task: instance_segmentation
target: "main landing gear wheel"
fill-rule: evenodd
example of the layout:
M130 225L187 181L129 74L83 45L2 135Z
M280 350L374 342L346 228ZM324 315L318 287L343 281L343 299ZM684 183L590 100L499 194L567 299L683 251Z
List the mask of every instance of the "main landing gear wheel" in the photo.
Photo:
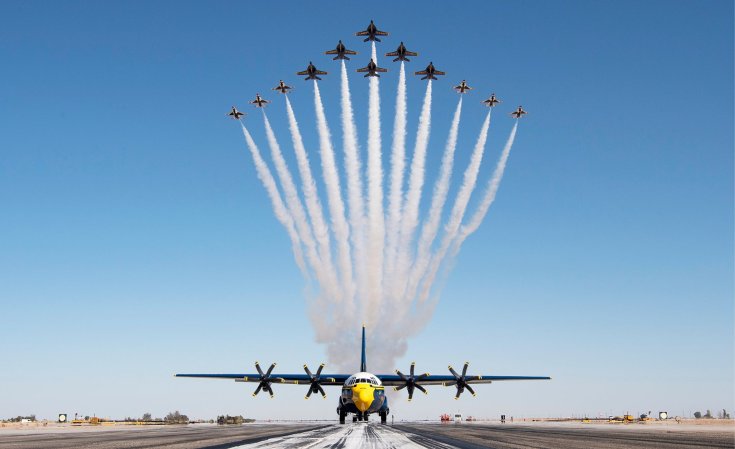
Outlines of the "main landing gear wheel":
M340 424L345 424L346 413L342 412L339 412L339 420Z
M381 420L381 424L386 424L387 422L387 413L381 413L380 416Z

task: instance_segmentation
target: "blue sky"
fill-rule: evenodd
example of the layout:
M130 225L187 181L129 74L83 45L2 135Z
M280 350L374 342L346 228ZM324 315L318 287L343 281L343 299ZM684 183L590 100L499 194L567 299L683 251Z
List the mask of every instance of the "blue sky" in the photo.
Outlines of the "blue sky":
M415 360L421 369L444 374L447 365L470 360L474 371L490 374L543 374L555 377L550 383L480 386L477 397L452 401L453 391L437 389L410 404L398 399L392 408L396 417L434 417L448 410L489 417L615 413L666 410L675 415L733 407L733 9L732 2L466 2L460 6L433 1L416 4L377 1L304 3L66 2L3 2L0 6L0 52L4 65L0 95L0 347L0 417L32 413L49 418L60 412L121 416L178 409L197 418L232 412L261 418L334 417L336 389L324 400L303 401L301 388L276 388L277 399L252 398L250 385L173 379L171 373L184 371L249 372L254 360L279 362L279 369L298 372L304 362L315 366L326 357L305 314L304 283L294 263L287 236L276 221L237 128L224 114L259 91L275 101L270 89L280 78L297 87L291 97L308 141L315 142L311 88L293 74L311 60L329 73L321 87L334 135L338 136L338 66L322 54L340 39L362 53L348 67L362 67L368 47L352 35L373 20L390 34L378 51L392 51L401 39L420 55L406 68L418 71L430 60L449 75L435 84L428 182L435 176L456 97L449 87L464 78L477 88L466 98L459 147L471 147L485 113L479 99L493 90L504 101L493 121L483 173L487 177L513 122L504 114L519 103L531 112L521 125L498 198L481 229L467 241L445 284L437 310L425 330L411 340L400 369ZM285 151L291 155L283 105L277 100L268 110ZM383 76L384 136L389 138L395 74ZM409 141L416 124L423 83L409 79ZM366 105L367 85L352 77L356 105ZM251 113L249 125L260 145L266 147L258 116ZM366 112L358 106L357 119L364 140ZM458 153L458 168L467 163L469 150Z

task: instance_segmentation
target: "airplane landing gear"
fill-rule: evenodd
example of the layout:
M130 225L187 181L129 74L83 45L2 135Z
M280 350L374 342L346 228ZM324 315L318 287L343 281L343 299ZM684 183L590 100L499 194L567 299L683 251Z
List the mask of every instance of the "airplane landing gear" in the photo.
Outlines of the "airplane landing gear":
M386 424L387 422L387 412L381 412L380 414L381 424Z

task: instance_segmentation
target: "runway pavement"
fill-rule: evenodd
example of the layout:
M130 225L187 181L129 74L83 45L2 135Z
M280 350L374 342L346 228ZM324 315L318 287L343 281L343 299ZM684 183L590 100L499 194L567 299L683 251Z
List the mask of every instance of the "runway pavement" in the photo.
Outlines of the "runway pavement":
M607 449L649 448L662 449L735 448L735 426L727 425L708 427L695 426L595 425L543 423L515 424L482 424L478 423L450 424L404 423L388 426L375 423L350 423L346 425L322 423L288 424L271 424L265 423L239 426L196 425L149 428L85 429L30 430L24 431L0 432L0 449L63 449L67 448L124 449L130 448L215 449L245 448L258 449L307 449L311 448L348 449L364 448L377 449L402 449L419 448L442 449L475 449L480 448L513 449L537 448L582 449L596 448Z

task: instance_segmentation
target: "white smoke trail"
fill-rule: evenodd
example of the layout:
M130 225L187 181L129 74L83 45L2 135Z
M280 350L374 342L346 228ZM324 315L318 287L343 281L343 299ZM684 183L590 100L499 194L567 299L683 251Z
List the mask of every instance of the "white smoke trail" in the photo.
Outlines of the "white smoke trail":
M341 59L341 98L343 137L345 160L345 167L347 182L347 193L349 209L349 216L354 254L354 268L358 291L363 292L367 290L367 281L365 273L365 248L363 187L361 171L361 163L356 129L345 61Z
M280 181L284 194L286 206L294 221L297 233L306 250L306 258L321 287L325 289L329 296L336 298L339 293L339 286L332 266L328 266L328 262L320 259L310 225L307 219L305 211L298 194L296 187L270 123L264 110L262 110L267 139L276 169L276 173Z
M364 310L368 325L375 324L382 300L382 288L383 252L385 235L383 205L381 132L380 116L379 77L369 77L368 140L368 210L369 256L367 265L368 297ZM377 64L375 42L372 41L372 60Z
M333 265L331 253L331 244L329 230L325 221L322 208L318 194L318 190L311 171L308 155L304 146L298 123L288 96L285 96L290 132L297 160L297 164L302 182L302 187L307 210L319 248L320 257L325 264L326 269L332 269Z
M278 220L285 228L291 240L294 257L299 268L304 276L309 279L309 273L305 265L299 237L294 226L293 219L284 204L277 187L276 183L270 170L260 154L260 151L245 126L241 123L242 130L248 147L251 153L253 159L257 174L264 186L271 200L275 215Z
M416 289L429 263L431 247L438 232L440 220L449 189L458 135L462 106L462 96L460 96L453 118L441 163L440 174L435 186L428 216L422 228L412 269L407 284L407 299L413 298Z
M384 283L387 289L393 290L395 261L400 230L401 210L402 205L403 181L405 166L407 108L406 81L404 61L401 61L396 99L396 113L394 121L393 141L391 152L391 166L390 187L388 199L388 216L386 230L386 242L384 276Z
M430 290L440 266L450 246L457 236L460 225L462 221L469 201L476 184L477 177L482 159L487 138L491 115L490 109L482 126L481 131L473 151L470 162L464 173L463 183L458 193L448 221L445 227L445 233L440 246L433 256L430 265L429 270L423 281L423 285L421 294L419 298L419 303L425 301L429 294Z
M331 138L317 81L314 80L314 97L317 121L317 129L319 134L322 169L327 192L328 203L336 242L340 272L342 280L343 289L345 293L344 297L348 299L346 306L350 307L355 293L349 239L349 227L345 217L344 203L342 198L338 171L335 160L334 150L331 142Z
M431 119L432 81L428 81L418 127L415 148L411 164L407 193L401 217L401 227L396 258L395 277L396 281L392 288L396 289L390 293L393 298L401 297L406 286L401 284L401 280L405 278L410 266L411 243L413 239L413 234L418 224L419 207L424 179L426 150L428 145L430 131Z
M486 191L476 211L467 224L462 226L458 237L454 245L454 255L457 252L466 238L477 230L484 219L490 207L494 201L499 187L516 134L518 125L517 120L508 138L492 176L488 183Z

